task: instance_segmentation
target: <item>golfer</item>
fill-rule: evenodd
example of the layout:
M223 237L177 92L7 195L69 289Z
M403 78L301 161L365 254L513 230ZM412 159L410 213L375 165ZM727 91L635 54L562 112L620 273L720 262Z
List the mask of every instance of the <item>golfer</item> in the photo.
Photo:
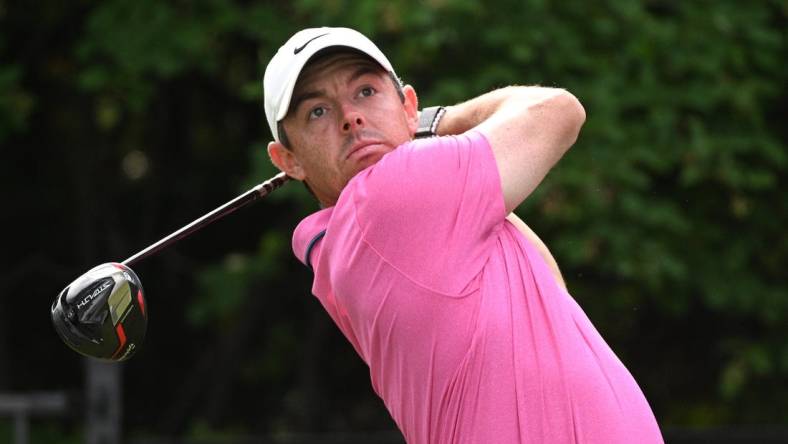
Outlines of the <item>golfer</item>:
M530 195L576 139L586 115L576 97L561 89L534 87L503 87L454 106L428 108L420 112L415 89L401 84L386 56L366 36L347 28L316 28L299 31L271 59L264 76L265 113L274 139L267 148L272 162L289 176L305 183L323 207L303 220L294 231L293 252L315 273L312 291L369 368L372 385L409 443L658 443L663 441L655 418L640 388L566 289L556 264L543 242L511 212Z

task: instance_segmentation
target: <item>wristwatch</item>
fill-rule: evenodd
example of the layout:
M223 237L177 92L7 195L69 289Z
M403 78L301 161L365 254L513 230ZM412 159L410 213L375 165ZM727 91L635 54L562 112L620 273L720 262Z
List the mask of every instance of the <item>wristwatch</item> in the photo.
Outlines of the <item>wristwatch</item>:
M419 119L418 129L415 134L416 138L432 137L437 135L436 132L438 125L446 110L444 106L434 106L432 107L428 107L422 110Z

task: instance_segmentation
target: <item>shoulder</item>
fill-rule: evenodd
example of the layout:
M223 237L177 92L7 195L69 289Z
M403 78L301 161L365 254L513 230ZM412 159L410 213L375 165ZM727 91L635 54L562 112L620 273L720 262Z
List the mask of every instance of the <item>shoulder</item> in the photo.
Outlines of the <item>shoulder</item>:
M310 266L310 251L325 233L333 212L333 206L316 212L306 217L298 224L293 233L292 244L293 253L305 265Z
M415 140L403 145L385 156L375 165L363 171L351 180L337 203L334 219L340 218L346 227L352 225L357 236L379 256L405 276L423 286L447 294L459 294L479 271L488 254L491 242L505 218L503 201L495 161L486 140L479 132L454 136Z
M428 202L445 197L445 193L460 184L472 166L486 173L491 173L497 177L497 171L489 143L483 134L477 131L470 131L459 135L447 136L413 140L402 145L382 158L377 164L363 171L353 179L349 185L352 190L354 204L358 206L369 204L378 209L401 209L401 205L405 203L411 206L420 201Z

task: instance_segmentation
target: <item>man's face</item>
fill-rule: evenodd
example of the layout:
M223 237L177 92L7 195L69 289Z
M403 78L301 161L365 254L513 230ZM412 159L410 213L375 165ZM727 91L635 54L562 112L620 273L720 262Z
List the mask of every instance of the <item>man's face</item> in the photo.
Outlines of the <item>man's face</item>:
M418 121L416 95L410 86L404 87L405 99L403 103L391 79L385 71L373 61L359 54L351 53L339 53L319 59L307 66L301 74L292 95L290 110L282 122L290 144L289 150L275 141L268 146L274 164L296 179L305 180L323 205L334 205L346 183L361 170L377 162L382 156L413 137Z

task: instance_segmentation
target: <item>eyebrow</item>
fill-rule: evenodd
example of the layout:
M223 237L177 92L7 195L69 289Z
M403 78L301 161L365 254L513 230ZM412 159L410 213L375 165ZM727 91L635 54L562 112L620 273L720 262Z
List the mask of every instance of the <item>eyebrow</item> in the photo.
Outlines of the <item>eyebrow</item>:
M293 97L287 114L297 112L302 103L308 100L325 96L325 90L313 90L304 92ZM367 74L375 74L381 72L382 68L374 65L370 64L365 64L357 69L349 78L347 82L352 82Z
M291 102L288 112L288 114L297 112L297 111L300 106L304 101L312 99L321 97L325 95L325 90L316 90L314 91L309 91L295 96Z
M367 74L378 74L383 70L379 67L369 64L365 64L365 65L358 68L349 79L349 83L350 82L354 81L363 76Z

